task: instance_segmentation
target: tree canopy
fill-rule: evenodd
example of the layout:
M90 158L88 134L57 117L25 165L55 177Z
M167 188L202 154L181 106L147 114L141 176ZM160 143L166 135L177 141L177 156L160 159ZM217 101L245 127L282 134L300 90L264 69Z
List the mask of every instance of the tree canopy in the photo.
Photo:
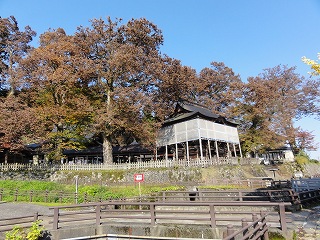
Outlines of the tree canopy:
M126 144L136 140L148 147L153 148L158 130L164 120L172 111L176 102L182 99L206 105L214 112L239 122L240 138L244 152L257 153L268 148L275 148L288 142L294 149L314 149L313 134L293 125L300 117L319 114L319 81L312 78L305 79L295 72L295 68L281 65L266 69L260 75L250 77L245 83L232 69L221 62L213 62L198 73L191 67L183 66L180 61L162 53L160 48L164 41L161 30L153 23L144 18L132 19L125 23L120 19L92 19L89 27L79 26L73 35L69 35L61 28L48 30L39 36L39 46L31 47L30 43L36 33L28 26L21 32L14 17L0 18L0 66L1 86L0 103L1 107L0 124L0 148L12 151L20 149L27 143L40 143L44 151L54 159L60 159L64 149L81 149L92 141L102 144L105 164L112 163L112 146ZM311 64L313 70L319 74L318 63L305 59L306 64Z

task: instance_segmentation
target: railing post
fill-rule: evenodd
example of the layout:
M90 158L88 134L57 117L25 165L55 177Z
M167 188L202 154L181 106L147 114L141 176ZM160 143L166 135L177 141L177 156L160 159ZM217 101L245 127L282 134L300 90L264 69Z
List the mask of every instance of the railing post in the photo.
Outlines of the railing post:
M85 192L84 195L84 201L86 204L88 200L87 199L87 192Z
M62 203L63 192L61 191L60 190L59 198L59 202Z
M78 193L76 192L74 193L75 203L78 204Z
M57 230L58 229L59 215L59 208L57 207L54 208L53 224L53 230Z
M101 222L101 206L102 205L98 204L96 206L96 227L100 226Z
M254 223L257 219L258 221L258 217L256 213L253 213L252 216L252 220ZM255 224L254 226L255 228L257 224Z
M30 194L30 198L29 199L31 203L33 199L33 191L31 189Z
M283 232L287 233L287 227L286 218L285 207L284 203L279 203L279 215L280 219L281 229Z
M266 223L266 218L265 216L263 220L264 228L267 228L264 233L263 236L263 240L269 240L268 230L267 221Z
M198 190L199 201L202 201L203 199L203 192L200 190Z
M34 215L34 222L38 220L39 215L38 212L35 212Z
M156 216L155 209L155 205L154 203L150 203L150 214L151 226L155 226L156 222Z
M48 202L48 190L46 190L45 193L45 202Z
M14 196L15 194L15 201L17 201L18 195L18 189L16 189Z
M214 227L216 227L215 211L214 205L210 205L210 213L211 225L212 229Z
M246 228L248 225L248 223L246 219L244 217L242 220L241 218L242 224L242 228ZM245 236L248 231L248 229L244 229L246 230L243 230L243 236Z
M233 234L234 233L233 226L234 225L228 224L227 227L226 236L222 236L225 238ZM233 237L231 238L228 239L230 240L235 240L235 238Z
M0 189L0 201L2 201L3 195L3 189Z
M239 191L238 193L239 201L243 201L243 198L242 191Z

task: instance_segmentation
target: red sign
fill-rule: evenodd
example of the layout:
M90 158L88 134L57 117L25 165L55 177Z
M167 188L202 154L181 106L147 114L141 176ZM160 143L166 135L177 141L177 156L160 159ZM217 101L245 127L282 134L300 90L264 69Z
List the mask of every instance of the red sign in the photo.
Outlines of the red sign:
M143 182L144 180L144 174L134 174L134 181L137 182Z

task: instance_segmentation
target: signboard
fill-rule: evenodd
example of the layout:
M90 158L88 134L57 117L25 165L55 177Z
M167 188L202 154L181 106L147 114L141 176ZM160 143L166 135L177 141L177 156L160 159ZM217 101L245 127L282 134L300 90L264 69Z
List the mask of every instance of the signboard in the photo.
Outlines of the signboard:
M135 182L139 182L139 183L144 181L144 174L134 174L134 180Z

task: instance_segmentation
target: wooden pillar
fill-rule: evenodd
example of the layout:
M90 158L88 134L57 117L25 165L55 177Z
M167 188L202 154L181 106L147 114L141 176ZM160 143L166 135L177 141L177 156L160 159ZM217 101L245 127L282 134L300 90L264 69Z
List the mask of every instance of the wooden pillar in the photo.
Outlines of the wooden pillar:
M200 159L203 159L203 155L202 146L202 142L201 138L199 138L199 142L200 146L199 145L200 151Z
M208 138L208 147L209 155L209 159L211 159L212 158L211 153L210 141Z
M239 144L240 157L242 158L243 157L242 154L240 143Z
M165 160L168 161L168 145L166 145L165 148Z
M235 149L235 144L233 144L234 156L235 157L237 157L236 148Z
M188 161L189 159L189 147L188 142L187 140L186 145L187 159Z
M217 158L219 158L219 156L218 143L216 139L215 141L215 145Z
M155 149L155 160L157 161L158 160L157 157L157 146Z
M176 152L175 156L176 154L176 160L178 160L178 144L176 142L175 146Z
M231 157L230 151L230 147L228 141L227 144L227 149L228 153L227 151L227 157Z

